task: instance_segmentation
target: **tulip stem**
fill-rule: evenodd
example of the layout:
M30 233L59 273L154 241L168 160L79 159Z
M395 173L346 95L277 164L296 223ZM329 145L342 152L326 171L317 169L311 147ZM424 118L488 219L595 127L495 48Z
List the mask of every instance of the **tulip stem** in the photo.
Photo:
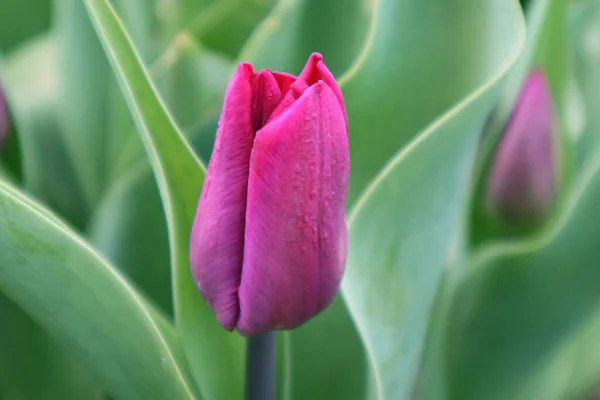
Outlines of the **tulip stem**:
M248 339L246 373L246 400L275 400L276 376L276 334L273 330L253 337Z

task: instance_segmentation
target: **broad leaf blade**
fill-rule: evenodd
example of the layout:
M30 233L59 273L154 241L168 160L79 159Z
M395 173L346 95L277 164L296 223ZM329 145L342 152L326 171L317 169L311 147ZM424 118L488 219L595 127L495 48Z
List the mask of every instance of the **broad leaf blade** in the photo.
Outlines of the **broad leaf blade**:
M575 183L564 207L556 218L536 237L519 242L494 244L484 248L474 258L467 273L462 277L454 292L448 335L449 370L452 383L452 399L478 399L482 396L491 399L520 398L571 399L582 389L600 380L600 362L594 358L597 338L600 333L600 271L597 267L597 260L600 255L597 241L600 216L597 205L600 198L600 159L596 156L590 162ZM571 376L575 368L583 373Z
M250 34L256 26L272 8L276 0L222 0L213 3L199 14L190 24L189 29L198 40L205 46L235 59Z
M0 237L0 290L57 339L69 347L88 365L112 395L124 398L195 398L185 377L177 342L173 340L172 328L154 311L145 302L118 273L85 243L47 211L5 183L0 183L0 228L3 233Z
M57 108L63 141L86 200L88 215L98 201L104 187L108 168L106 156L108 137L112 132L107 131L108 96L111 79L110 70L97 37L81 0L55 0L55 22L54 31L57 41L59 85L59 100Z
M88 228L92 243L166 312L172 316L172 295L169 262L169 248L167 228L159 192L149 164L145 158L143 146L138 136L134 135L122 155L118 169L125 170L109 189L93 216ZM191 140L208 137L214 138L216 127L208 129L196 129L197 121L205 116L219 112L231 67L220 58L205 50L201 50L188 34L179 34L172 44L151 68L152 77L179 126L190 127L185 135ZM212 141L195 148L200 155L212 151Z
M240 336L226 332L218 324L214 316L196 289L189 267L189 236L204 175L204 167L196 157L163 105L140 58L136 53L131 41L110 4L107 0L87 0L86 5L126 98L144 144L158 183L165 211L170 238L171 260L175 298L175 312L178 329L193 373L200 390L207 399L240 398L243 392L243 375L242 370L245 344Z
M362 0L331 0L326 2L319 0L279 0L269 16L257 29L245 45L240 56L240 61L252 61L256 69L269 69L294 73L299 73L312 52L321 52L328 67L335 76L340 76L349 69L362 50L369 31L373 26L373 15L376 2L366 2Z
M167 315L173 315L171 283L169 259L168 235L161 201L151 169L147 163L141 163L115 181L100 204L92 218L88 229L90 240L98 251L104 255L116 266Z
M501 79L515 62L521 50L525 33L518 3L500 0L484 2L475 1L458 9L443 1L431 8L385 1L379 3L379 19L370 51L344 87L348 102L351 143L355 139L354 168L367 173L353 182L357 185L386 160L383 156L410 140L418 127L434 116L436 108L458 101L452 109L433 122L397 153L370 185L356 204L349 218L349 259L343 286L344 297L364 341L374 374L374 390L379 399L408 399L420 394L421 385L434 384L420 380L425 347L436 295L445 269L461 257L464 245L467 196L479 138L488 115L499 94ZM489 52L469 50L470 46L480 46L483 39ZM436 14L430 10L452 6L453 12ZM442 53L433 51L440 43L447 43ZM461 76L448 85L448 73ZM401 17L407 24L393 24ZM418 71L410 68L413 62L419 66ZM427 100L431 103L426 106L419 102ZM478 21L468 25L464 21ZM403 30L411 28L410 35Z
M0 332L0 399L34 399L61 400L67 398L76 400L81 399L100 400L105 397L102 388L91 378L89 370L76 360L66 348L61 346L24 313L21 309L0 293L0 319L4 327Z
M56 115L59 89L57 66L57 44L54 35L44 35L28 43L10 56L2 66L2 77L4 86L11 108L11 116L19 136L23 173L23 183L27 191L59 213L77 228L82 228L87 221L88 205L69 155L66 151Z

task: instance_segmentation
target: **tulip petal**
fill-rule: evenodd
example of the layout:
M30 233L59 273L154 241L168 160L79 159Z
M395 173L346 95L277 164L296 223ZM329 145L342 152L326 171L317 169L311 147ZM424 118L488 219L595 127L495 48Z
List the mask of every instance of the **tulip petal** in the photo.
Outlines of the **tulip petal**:
M241 334L251 336L272 329L289 329L300 325L327 307L336 296L343 273L347 251L347 235L345 217L345 205L349 173L349 153L344 113L333 90L321 80L309 88L284 113L257 132L251 157L248 190L244 255L241 285L239 290L240 312L237 328Z
M250 79L252 94L252 125L255 132L264 126L274 109L280 102L282 98L282 94L278 82L272 72L268 70L263 70Z
M276 107L271 114L268 122L272 121L282 114L301 96L308 87L307 83L300 77L291 84L282 101Z
M229 330L234 328L239 314L238 293L243 257L246 203L249 165L254 137L251 113L252 95L250 79L254 74L251 64L243 63L238 68L231 80L227 89L214 147L198 206L191 235L190 250L190 263L197 286L209 305L215 313L220 324Z
M283 72L274 72L273 74L279 86L282 96L285 96L289 89L292 84L296 81L297 77L291 74Z
M329 70L323 61L323 56L319 53L312 53L299 77L303 79L310 87L320 80L324 82L328 86L329 86L335 95L345 116L346 116L346 110L341 90L338 85L333 75ZM347 117L346 119L346 126L347 124Z

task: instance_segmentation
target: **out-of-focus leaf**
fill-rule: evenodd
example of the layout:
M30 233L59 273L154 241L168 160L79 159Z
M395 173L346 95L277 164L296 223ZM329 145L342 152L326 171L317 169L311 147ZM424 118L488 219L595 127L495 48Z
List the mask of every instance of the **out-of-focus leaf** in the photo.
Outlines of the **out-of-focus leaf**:
M88 369L82 368L64 348L60 347L41 329L14 304L0 294L0 318L3 328L0 332L0 398L9 400L27 398L62 399L66 398L81 399L100 399L102 394L99 388L90 378ZM51 102L45 97L47 86L41 85L39 71L35 71L29 63L35 61L33 68L42 66L52 71L53 65L50 47L44 38L20 50L4 64L4 81L8 81L12 90L11 103L18 112L12 115L11 122L16 122L25 129L18 132L16 124L12 123L7 140L0 148L0 162L8 162L10 170L0 171L0 179L15 183L19 181L18 171L21 166L11 164L21 162L19 141L17 135L29 138L41 137L42 140L24 141L29 145L27 163L24 167L37 168L31 172L41 174L36 186L31 185L31 179L27 179L28 186L35 193L46 199L49 203L58 204L57 209L65 211L60 205L68 204L56 200L67 200L67 196L59 197L61 186L48 186L54 182L58 183L68 181L69 174L56 174L57 168L65 168L63 158L43 169L39 163L48 161L48 154L56 155L59 150L51 141L56 135L51 122L52 117L42 110L46 107L51 107ZM73 199L77 199L76 194L66 192ZM51 179L59 177L58 181Z
M30 42L6 59L2 69L3 83L11 111L11 115L20 143L24 185L27 191L65 217L74 227L83 228L87 219L87 203L76 176L70 157L66 152L56 116L56 105L58 101L57 45L53 35L44 35Z
M509 22L506 28L499 28L505 20L515 19L514 2L474 1L457 6L448 2L436 0L395 2L381 0L377 3L375 29L369 37L367 48L343 82L343 90L346 98L349 121L352 177L349 196L351 204L365 186L397 150L407 144L428 124L463 98L466 94L475 91L506 59L506 45L514 42L514 26Z
M67 399L82 399L98 400L103 399L104 394L91 378L88 372L52 339L12 302L0 294L0 318L3 327L0 331L0 398L5 400L34 399L58 400Z
M158 190L139 137L135 135L122 156L116 170L127 171L115 181L93 216L89 229L92 243L168 313L172 315L168 240L166 223ZM217 117L231 67L218 57L214 57L210 52L200 50L189 35L181 34L174 40L172 45L152 68L153 79L179 126L191 126L187 134L198 153L210 157L214 135L216 131L216 122L212 123L213 115ZM204 116L210 116L209 123L195 123Z
M525 36L524 24L518 2L501 0L481 2L474 0L457 6L444 1L420 3L405 2L403 7L396 2L383 0L378 3L376 30L364 59L343 86L347 102L355 172L359 170L355 186L368 175L360 176L360 171L369 172L385 161L380 155L389 154L415 136L416 130L429 121L429 126L398 152L362 195L349 217L349 252L347 269L343 284L344 297L365 344L374 374L376 397L387 399L432 398L422 393L435 391L430 380L421 380L424 351L436 296L444 271L462 254L465 237L468 191L479 138L487 117L500 93L502 80L521 52ZM432 122L437 113L451 106L450 110Z
M171 46L153 67L152 74L153 80L172 113L175 122L180 126L188 128L193 126L203 119L206 113L212 113L220 111L226 86L234 69L230 62L197 44L188 33L183 33L176 36Z
M7 53L13 50L22 43L45 32L50 27L51 13L51 0L2 0L0 15L0 50Z
M170 43L174 36L187 28L202 10L220 0L190 0L162 1L158 0L157 4L159 21L161 24L163 32L162 36L166 39L167 43Z
M194 398L193 390L185 375L185 361L180 353L173 329L157 312L153 310L109 264L101 258L80 238L48 211L7 184L0 182L0 229L3 233L0 237L0 290L57 340L72 350L94 373L111 395L123 398L142 398L165 399Z
M570 40L568 27L569 17L568 9L570 2L563 0L545 0L540 3L549 3L547 9L535 49L533 61L533 65L543 67L546 73L551 90L558 110L563 110L566 91L567 65L569 61L567 58L568 53L567 47ZM563 117L560 113L558 117Z
M448 332L448 367L453 399L544 399L573 399L586 387L600 380L600 360L597 356L597 338L600 333L600 273L597 263L600 252L597 243L600 214L597 207L600 197L600 158L595 155L575 182L563 209L548 228L532 239L518 242L494 244L484 248L474 258L466 274L462 276L455 289L450 314Z
M240 59L244 61L252 61L257 69L269 68L273 70L284 71L296 74L300 72L312 52L320 52L324 55L326 64L335 76L339 76L347 70L359 55L367 36L369 28L373 29L372 17L376 8L376 1L352 0L280 0L269 16L255 32L241 52Z
M156 6L157 0L117 0L113 2L117 11L122 17L123 22L129 33L140 56L147 62L153 60L156 49L157 35Z
M123 91L143 141L157 180L164 207L169 232L175 303L175 313L178 330L184 346L187 358L199 388L204 397L211 399L240 398L243 392L244 341L236 333L228 333L220 327L211 311L196 289L189 266L189 238L197 201L204 176L204 168L178 129L161 101L141 60L136 53L131 41L109 2L105 0L86 0L86 6Z
M199 141L194 147L210 157L216 126L213 131L212 121L219 115L225 90L230 76L234 68L226 61L212 52L200 47L189 34L183 33L175 37L171 45L165 52L153 65L150 71L153 81L172 114L173 118L178 126L184 127L186 135L192 142ZM117 175L138 163L144 156L144 150L141 142L137 136L127 142L119 158L115 168Z
M12 177L12 179L18 182L22 181L22 169L21 148L19 138L6 103L4 99L0 99L0 107L6 107L6 116L7 120L6 124L7 128L0 140L0 162L6 170ZM0 86L0 96L3 96L1 84ZM0 84L2 80L2 76L0 76Z
M149 167L145 162L116 181L100 204L91 220L89 228L90 238L96 249L108 257L113 264L119 267L130 280L134 282L167 314L172 315L171 281L169 263L168 236L161 202L154 178Z
M59 84L59 100L57 107L61 131L66 149L72 160L75 172L87 200L88 214L98 201L104 188L108 167L106 160L108 95L110 84L109 67L81 0L55 0L55 32L57 41Z
M196 17L190 24L190 29L198 40L207 47L225 54L235 59L245 42L256 26L267 14L275 4L275 0L221 0L213 3Z
M349 316L341 295L340 294L329 308L303 326L287 333L289 360L282 361L290 369L288 378L291 382L286 385L286 379L280 379L279 386L289 386L285 399L292 400L312 399L317 400L337 399L354 400L364 400L367 390L367 366L361 340Z
M574 75L572 83L579 91L573 95L578 96L568 106L580 108L568 110L572 113L579 113L581 119L581 131L576 144L576 169L580 170L592 156L596 156L596 151L600 146L600 95L600 3L593 1L583 1L572 5L571 30L574 43L573 50L573 67Z

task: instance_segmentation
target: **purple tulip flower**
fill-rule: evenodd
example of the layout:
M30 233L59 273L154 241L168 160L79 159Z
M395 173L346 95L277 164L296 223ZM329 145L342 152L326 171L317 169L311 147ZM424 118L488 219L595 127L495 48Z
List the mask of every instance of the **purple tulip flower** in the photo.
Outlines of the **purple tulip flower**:
M266 70L255 73L251 63L241 63L228 84L215 144L200 198L191 235L190 250L191 267L197 286L223 327L228 330L236 329L245 336L252 336L274 329L292 329L304 323L327 307L333 300L338 290L345 266L347 251L347 235L345 208L349 175L349 157L347 119L341 91L318 53L311 55L300 76Z

